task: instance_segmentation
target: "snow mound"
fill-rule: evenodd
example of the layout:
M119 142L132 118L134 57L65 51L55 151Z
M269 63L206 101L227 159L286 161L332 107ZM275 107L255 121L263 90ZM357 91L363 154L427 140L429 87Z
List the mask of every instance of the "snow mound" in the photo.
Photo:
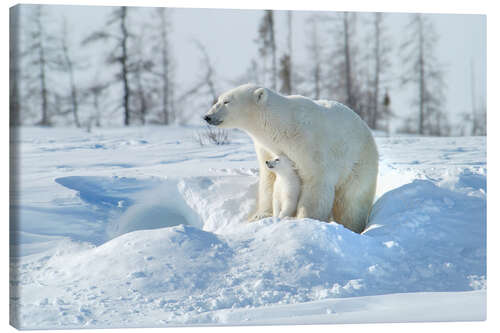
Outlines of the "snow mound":
M442 291L476 289L475 277L486 275L486 198L472 195L479 189L483 190L485 177L476 175L477 184L466 193L454 191L439 187L429 181L417 180L385 194L374 205L370 219L370 224L363 234L374 238L384 243L397 256L398 261L408 263L400 266L400 274L404 275L410 283L407 291L427 290ZM465 174L459 177L459 182L470 176Z
M252 308L272 304L292 304L332 298L423 291L459 291L485 288L486 222L484 198L439 187L429 181L418 180L388 192L379 199L374 207L369 228L361 236L337 224L310 220L281 220L269 218L250 224L243 219L253 208L251 200L240 202L248 193L242 189L234 191L235 183L228 177L194 177L180 181L176 187L170 182L130 197L149 198L165 185L179 196L169 195L160 200L164 211L179 204L179 197L185 198L184 205L193 210L183 210L202 218L205 231L191 225L163 226L155 230L137 230L118 236L100 246L56 253L41 264L34 280L45 286L43 299L48 301L37 305L42 310L58 305L58 299L67 304L66 311L78 318L81 306L74 308L69 305L82 303L91 308L97 307L97 300L107 300L104 309L111 307L127 312L127 304L143 304L143 311L161 311L169 324L211 322L218 319L207 313L224 309ZM123 215L124 220L142 221L144 229L155 226L148 218L154 215L147 211L155 206L144 206L139 199L136 207L133 203ZM252 188L255 179L240 178L240 185ZM23 299L33 299L31 288L23 288ZM67 290L56 298L52 297L51 288ZM106 326L104 322L96 321L91 326ZM475 186L485 184L476 177ZM191 217L184 216L181 220L191 221ZM468 192L478 191L474 185Z
M70 176L55 179L55 182L77 192L77 196L94 210L107 212L110 221L106 228L109 239L136 230L154 229L179 225L192 225L201 228L203 224L196 213L187 205L178 188L178 182L159 179L138 179L122 177L98 177Z
M128 209L118 219L111 221L107 231L111 238L133 231L138 230L155 229L180 225L190 225L200 228L204 225L199 217L186 202L180 193L178 183L173 181L166 181L150 190L142 193L138 196L135 204Z
M146 230L132 232L116 238L102 245L77 254L54 256L47 263L48 269L45 276L40 276L47 284L85 280L91 285L110 286L122 285L145 294L170 292L178 290L184 290L186 294L206 288L215 273L226 270L227 264L226 259L231 257L231 250L215 235L190 226L178 226L174 227L158 229L153 233ZM58 272L55 275L48 272Z
M310 220L283 220L268 218L249 224L246 219L255 209L258 177L254 150L248 137L235 131L233 143L223 147L199 146L185 128L161 128L115 129L96 134L77 134L57 130L29 129L24 132L20 190L14 194L12 231L11 322L19 328L145 327L192 324L299 323L364 322L368 321L484 319L486 276L486 178L484 138L377 138L381 156L377 197L368 228L363 234L356 234L338 224Z

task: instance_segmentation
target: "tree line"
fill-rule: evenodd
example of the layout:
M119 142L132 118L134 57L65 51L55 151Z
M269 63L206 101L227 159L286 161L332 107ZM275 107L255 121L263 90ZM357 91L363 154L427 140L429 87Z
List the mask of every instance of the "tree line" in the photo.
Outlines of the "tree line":
M339 101L354 110L374 130L388 131L390 122L399 117L403 125L395 130L401 133L437 136L460 135L486 135L486 108L484 104L478 106L474 90L474 71L471 65L471 109L460 114L462 122L455 132L444 107L446 83L444 65L437 60L436 49L438 38L434 25L429 16L421 14L409 14L409 20L403 32L405 36L401 45L394 45L387 26L387 15L383 13L375 13L360 15L354 12L342 12L331 14L312 14L307 21L307 42L308 63L301 67L292 65L291 24L287 24L287 47L283 50L278 66L276 63L277 53L275 40L274 11L266 10L261 20L256 41L259 47L259 55L263 61L253 60L249 70L248 78L266 83L274 89L278 88L277 82L281 81L279 91L285 94L300 94L319 99L331 99ZM411 110L410 116L400 116L391 107L391 85L412 90L414 98L407 107ZM368 32L363 36L358 33L359 24L366 25ZM403 66L394 66L391 61L396 53ZM287 22L291 22L292 12L287 11ZM261 73L260 77L253 73Z
M136 22L137 9L129 7L113 7L103 25L90 32L78 44L70 43L71 37L65 19L58 29L47 29L46 6L33 6L23 25L25 29L23 47L19 47L19 6L11 8L11 59L22 59L11 62L11 125L34 123L41 126L50 126L56 123L86 127L101 126L104 119L122 117L124 126L152 123L165 125L184 122L190 117L189 110L183 110L176 101L194 99L203 100L207 107L216 99L224 82L219 79L206 47L198 40L193 41L199 53L200 71L197 81L184 91L180 91L175 76L175 64L171 42L172 27L170 10L165 8L147 8L147 21ZM472 109L461 114L462 126L454 131L444 107L446 82L442 64L437 60L435 52L438 39L432 20L426 15L410 13L402 45L394 45L387 24L387 17L385 13L359 14L351 12L310 15L306 22L306 45L293 45L293 11L284 11L285 26L276 24L276 11L264 10L257 27L254 42L256 53L243 74L231 80L230 84L254 82L285 94L301 94L316 99L334 99L352 108L373 130L388 131L392 120L399 118L398 132L425 135L486 135L486 107L478 103L471 83ZM409 116L401 116L391 107L391 95L398 93L389 89L395 86L413 91ZM99 68L80 56L78 50L92 45L101 46L105 51L106 56ZM83 84L76 79L76 71L93 69L96 73L93 81ZM305 47L307 51L307 63L299 63L294 56L294 49ZM403 67L390 63L396 53L402 61ZM284 36L284 46L278 47L278 31ZM369 27L364 35L358 32L360 24ZM115 71L105 79L100 74L107 71ZM474 82L474 70L471 64L471 82ZM55 79L65 82L50 82Z
M59 29L48 29L47 22L55 20L46 12L47 6L37 5L32 7L22 27L19 26L19 6L11 8L11 31L24 32L24 44L19 48L17 39L15 48L17 63L11 67L16 69L11 81L11 94L18 103L11 105L11 123L19 124L36 118L35 125L50 126L62 120L77 127L86 126L101 126L104 117L116 117L117 111L121 111L123 118L123 125L154 123L168 125L175 121L176 113L173 107L174 85L173 61L169 39L170 32L169 13L166 8L156 8L149 10L147 23L138 25L130 23L135 9L127 7L114 7L104 25L91 32L77 44L70 42L72 37L68 33L67 22L64 18ZM79 50L94 44L106 49L105 58L100 66L95 69L95 79L84 84L77 81L75 72L92 70L92 65L80 55ZM86 123L82 124L80 115L82 108L86 111ZM102 78L102 73L112 71L108 78Z

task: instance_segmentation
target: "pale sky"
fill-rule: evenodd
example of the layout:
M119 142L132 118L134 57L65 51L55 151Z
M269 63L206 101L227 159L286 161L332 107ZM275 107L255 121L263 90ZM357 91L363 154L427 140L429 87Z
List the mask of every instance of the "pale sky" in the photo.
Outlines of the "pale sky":
M225 90L231 88L230 80L240 76L247 68L252 58L256 56L257 47L254 41L257 36L258 25L263 13L259 10L187 9L173 9L171 13L173 31L171 38L176 65L176 80L181 86L180 90L184 90L193 85L200 71L199 63L200 55L192 40L196 39L205 44L221 83L220 90ZM475 87L477 103L486 98L486 17L482 15L442 14L433 14L432 18L437 32L440 37L436 50L436 55L439 61L444 64L447 85L445 109L453 120L457 119L456 114L471 109L471 61L475 68ZM76 6L50 6L50 12L53 18L65 16L70 24L70 31L77 42L93 31L102 27L110 10L110 7ZM294 11L293 18L293 61L302 66L307 60L305 19L313 12ZM396 14L391 13L386 15L388 30L395 47L392 58L394 74L399 74L400 61L397 52L401 39L401 32L408 21L408 13ZM394 113L402 116L411 111L410 102L412 91L400 87L397 79L390 89ZM275 27L277 31L278 53L285 48L286 25L284 11L276 11ZM367 27L363 25L361 18L358 32L366 32ZM102 50L86 49L88 55ZM326 41L329 46L332 41Z

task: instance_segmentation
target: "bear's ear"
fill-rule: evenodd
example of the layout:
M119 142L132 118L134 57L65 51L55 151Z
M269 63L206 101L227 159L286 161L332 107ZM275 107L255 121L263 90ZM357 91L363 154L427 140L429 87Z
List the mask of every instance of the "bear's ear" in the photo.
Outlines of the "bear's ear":
M266 89L264 88L258 88L253 93L256 104L264 105L266 103L268 94Z

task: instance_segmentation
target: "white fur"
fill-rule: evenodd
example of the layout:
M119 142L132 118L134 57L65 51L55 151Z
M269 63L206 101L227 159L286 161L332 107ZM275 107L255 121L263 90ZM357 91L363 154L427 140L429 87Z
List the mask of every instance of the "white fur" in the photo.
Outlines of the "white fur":
M273 216L281 218L296 216L295 215L301 187L300 179L295 170L292 162L285 155L281 155L273 160L266 161L267 168L277 176L273 187Z
M302 183L297 210L296 218L312 218L325 221L332 219L357 232L363 231L374 199L378 169L378 153L371 132L364 122L349 108L337 102L316 101L300 96L283 96L268 89L247 84L231 90L221 95L218 101L206 115L216 119L219 127L235 127L246 131L253 139L260 167L259 193L257 210L251 219L255 220L272 215L272 197L275 175L266 168L265 162L277 155L286 155L294 163Z

